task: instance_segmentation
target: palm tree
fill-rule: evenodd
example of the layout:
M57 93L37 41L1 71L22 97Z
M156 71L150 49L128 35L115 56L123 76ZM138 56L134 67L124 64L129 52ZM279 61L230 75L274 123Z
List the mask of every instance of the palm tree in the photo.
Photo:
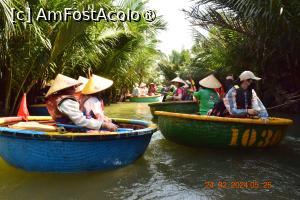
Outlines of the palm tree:
M263 79L263 91L268 91L266 96L278 96L279 91L286 91L291 94L299 90L300 80L299 81L300 69L299 61L300 49L300 31L298 27L300 26L300 2L296 0L287 1L273 0L275 1L231 0L197 0L192 10L186 11L193 25L201 27L211 31L213 27L217 29L215 36L220 40L226 43L227 47L230 47L226 56L230 57L233 67L240 71L246 68L255 71L261 75ZM274 91L274 85L278 86ZM230 38L233 33L234 37Z

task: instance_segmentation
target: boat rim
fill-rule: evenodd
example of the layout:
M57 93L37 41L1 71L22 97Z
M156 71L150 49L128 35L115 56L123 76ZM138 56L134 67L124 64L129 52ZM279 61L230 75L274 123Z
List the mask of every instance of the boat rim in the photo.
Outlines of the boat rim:
M152 96L147 96L133 97L129 97L132 98L155 98L163 96L161 95L156 95Z
M150 106L161 105L165 105L180 104L186 104L193 103L197 104L197 102L195 101L171 101L169 102L157 102L149 104L148 105Z
M31 104L33 105L29 105L29 107L46 107L46 104Z
M129 139L133 137L137 137L152 134L157 130L157 126L153 123L141 120L130 119L116 118L111 119L121 123L135 124L145 126L145 128L130 131L126 131L122 133L114 132L109 132L109 133L101 131L98 133L73 132L62 133L56 132L41 131L27 130L22 130L4 127L1 127L3 125L8 121L5 121L9 118L10 122L19 122L23 121L21 117L2 117L0 119L0 136L14 137L19 138L30 139L53 140L62 140L73 141L71 140L80 141L92 141L121 139ZM52 120L51 116L29 116L27 121L48 121Z
M239 118L225 117L196 115L197 114L187 114L170 112L162 111L155 111L154 114L158 116L163 116L177 118L186 119L190 119L200 121L220 122L231 123L253 124L262 125L291 125L293 124L293 120L282 118L278 118L272 117L267 121L261 120L263 119Z

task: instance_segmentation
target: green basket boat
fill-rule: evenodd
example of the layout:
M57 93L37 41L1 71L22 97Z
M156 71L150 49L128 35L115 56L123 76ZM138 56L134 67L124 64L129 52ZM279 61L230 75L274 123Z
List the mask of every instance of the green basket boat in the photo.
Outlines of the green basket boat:
M174 101L170 102L166 102L154 103L149 104L149 105L151 112L154 121L157 121L157 116L155 115L154 114L155 111L164 111L180 113L188 113L195 114L199 111L198 104L197 102L193 101Z
M205 146L212 147L231 147L254 148L259 148L275 146L281 141L285 134L287 127L293 123L292 120L280 118L270 118L267 123L260 119L238 118L230 118L210 116L205 116L159 111L154 112L158 117L158 125L161 132L165 138L171 141L188 146L201 147Z
M139 102L144 103L157 102L161 102L163 97L164 96L158 95L154 95L156 96L146 96L134 97L130 97L129 100L131 102Z

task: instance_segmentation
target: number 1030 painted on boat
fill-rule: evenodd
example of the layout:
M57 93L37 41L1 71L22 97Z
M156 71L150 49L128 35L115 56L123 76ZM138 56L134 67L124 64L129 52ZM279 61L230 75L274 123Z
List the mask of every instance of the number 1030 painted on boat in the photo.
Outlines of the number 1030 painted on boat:
M293 123L292 120L280 118L270 118L267 122L260 119L238 118L230 118L210 116L203 116L188 114L177 113L160 111L156 111L155 114L158 118L158 126L165 138L176 143L192 146L234 147L251 148L259 148L268 147L276 145L281 141L285 134L287 127Z

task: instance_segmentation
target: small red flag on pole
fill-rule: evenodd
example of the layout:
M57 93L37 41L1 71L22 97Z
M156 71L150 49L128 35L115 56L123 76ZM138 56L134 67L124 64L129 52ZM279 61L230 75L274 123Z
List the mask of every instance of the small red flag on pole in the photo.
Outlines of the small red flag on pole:
M21 101L20 106L18 111L17 116L24 118L23 119L27 121L28 119L29 114L27 106L26 93L24 93Z

